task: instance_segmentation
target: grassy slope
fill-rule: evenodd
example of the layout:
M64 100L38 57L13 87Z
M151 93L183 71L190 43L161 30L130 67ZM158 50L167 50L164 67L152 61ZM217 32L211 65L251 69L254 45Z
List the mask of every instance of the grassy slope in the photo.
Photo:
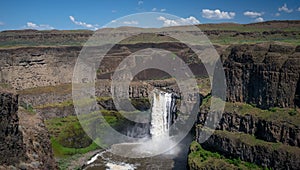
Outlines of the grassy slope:
M188 163L191 169L250 169L264 169L252 163L246 162L239 159L232 159L226 158L218 153L208 151L202 148L200 144L195 141L193 141L190 147L191 152L188 157Z
M48 86L36 87L28 89L20 90L19 89L18 94L23 95L37 95L43 93L47 93L52 94L50 93L61 94L70 94L72 91L72 84L70 83L68 84L62 84L54 86Z
M235 24L231 23L215 24L202 24L197 26L203 31L226 31L224 32L219 35L210 35L209 38L212 43L217 44L221 44L225 45L232 44L251 43L266 42L283 42L298 45L300 44L300 21L271 21L269 22L258 23L250 24ZM34 42L29 40L24 39L18 40L14 40L0 41L0 48L20 47L29 46L75 46L82 45L86 42L88 36L92 35L94 33L92 31L80 30L71 30L59 31L56 30L52 31L6 31L0 32L0 37L3 36L27 35L31 36L39 34L47 34L47 36L56 36L56 39L42 39ZM158 42L156 40L168 42L174 40L163 36L143 35L136 37L131 37L129 44L130 43L147 42ZM259 34L256 36L247 36L246 40L245 37L237 34L233 36L226 33L227 32L233 32L248 33L250 32ZM271 34L265 35L261 33L265 32L275 32L280 31L284 33L276 34ZM87 37L78 39L76 38L76 34L86 35ZM73 35L73 37L67 39L59 38L65 35ZM184 30L184 26L178 28ZM120 43L128 43L127 41L124 41Z
M257 165L234 158L227 158L223 156L216 152L208 151L202 148L200 144L195 141L193 141L190 147L191 152L188 157L189 166L193 169L203 169L207 168L220 169L220 168L225 169L264 169ZM299 154L299 149L291 146L280 143L276 143L268 142L261 140L255 138L254 136L242 133L217 130L213 133L225 139L228 138L231 140L246 144L246 145L253 146L262 147L274 152L279 151L286 151L291 154L295 154L295 155Z
M300 113L299 109L287 108L282 108L276 107L264 110L256 107L252 105L246 103L242 103L236 102L237 103L226 102L225 105L224 112L240 114L240 115L244 115L248 114L261 119L274 122L282 122L280 123L286 122L295 125L300 125ZM203 103L201 107L203 109L208 109L210 105L211 100L209 96L203 100Z
M53 118L45 121L46 128L48 129L51 137L51 143L55 158L58 160L58 165L60 169L68 169L69 166L71 166L71 163L83 157L87 157L84 161L89 158L89 152L101 149L101 147L91 140L84 132L81 124L78 120L77 116L68 116L61 118ZM104 115L104 119L112 126L117 125L122 122L119 113L113 111L103 110L100 112ZM95 121L99 121L99 117L95 114L91 114L83 120ZM78 144L83 142L81 141L86 141L84 147L78 148ZM96 138L97 142L101 143L101 139ZM85 162L77 163L81 165ZM69 143L71 138L73 142ZM72 146L64 146L67 144ZM82 123L86 122L81 122Z
M69 117L60 118L56 118L50 119L45 121L46 126L49 131L51 138L52 148L54 152L55 157L63 158L66 157L76 154L82 154L92 150L98 149L99 148L95 143L91 143L90 145L83 148L67 147L62 144L65 139L70 135L68 129L70 129L70 127L78 127L73 129L74 134L82 132L83 130L79 123L79 122L76 116L67 116ZM82 138L89 138L86 136L82 136Z

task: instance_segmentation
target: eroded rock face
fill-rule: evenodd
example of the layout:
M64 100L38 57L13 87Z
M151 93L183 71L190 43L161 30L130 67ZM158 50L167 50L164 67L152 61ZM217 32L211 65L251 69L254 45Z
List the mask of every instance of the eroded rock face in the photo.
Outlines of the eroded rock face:
M1 83L11 84L16 89L20 90L34 87L47 86L52 86L67 83L71 83L75 64L78 56L83 46L59 46L57 47L28 47L5 49L0 49L0 79ZM136 44L131 44L117 45L113 47L101 61L101 63L97 71L97 79L110 79L114 72L122 61L123 59L137 51L148 48L158 48L168 50L175 53L187 63L196 76L205 76L207 74L203 66L197 57L192 57L193 51L185 45L181 43L138 43ZM141 74L136 75L136 79L145 80L154 79L158 79L169 75L161 71L152 69L143 71ZM99 47L89 47L90 53L99 53ZM132 61L132 67L139 62L136 61Z
M47 87L43 88L43 87L32 90L32 89L21 91L20 98L20 103L23 105L29 105L36 108L37 113L41 115L45 119L57 117L63 117L72 115L76 115L72 101L72 94L71 83L66 85L53 87L50 91ZM117 110L112 99L111 92L111 82L104 80L98 83L97 81L95 94L98 99L97 99L100 109L113 110ZM132 82L129 87L128 94L131 99L146 99L153 88L150 84L141 82ZM142 105L136 102L137 108L143 110ZM145 106L144 110L148 108L150 106ZM164 87L167 85L166 84L160 85Z
M275 44L258 44L252 45L247 44L243 45L232 45L222 52L222 58L226 76L227 86L227 102L240 102L252 104L264 109L274 107L299 107L299 94L300 58L299 47ZM235 111L231 112L225 111L219 121L216 117L212 117L212 122L217 122L216 131L201 146L205 149L216 152L218 152L228 158L239 158L244 161L251 162L264 167L279 169L297 169L300 165L299 158L300 148L300 132L299 125L294 123L288 119L276 117L272 118L268 118L260 115L251 114L252 109L246 114ZM197 119L196 134L196 139L199 143L205 134L201 128L207 120L206 119L209 109L202 107Z
M293 124L288 122L270 121L259 118L250 114L242 115L235 113L224 112L216 129L216 130L220 130L232 132L240 132L252 135L259 139L270 142L280 142L288 145L300 147L300 130L299 126ZM201 110L198 117L198 124L204 125L207 116L208 110ZM200 129L196 129L196 138L200 138Z
M27 167L27 169L57 169L57 166L54 158L50 141L50 136L48 131L45 126L42 118L40 115L36 114L29 113L23 110L19 110L18 114L20 118L20 123L21 129L23 136L23 140L26 147L26 155L28 159L22 163L22 167L23 166Z
M299 89L297 92L297 86L299 86L300 60L299 45L298 47L273 44L270 45L266 44L257 44L255 45L235 45L228 48L226 52L222 55L227 81L227 100L230 102L243 102L255 104L256 106L261 108L280 107L293 107L296 105L295 96L299 95Z
M300 104L300 85L299 81L300 63L300 46L293 46L264 43L253 45L234 45L222 50L222 47L218 50L223 61L227 82L227 100L230 102L242 102L251 103L261 108L280 107L293 107ZM10 84L17 89L23 89L41 86L49 86L65 83L70 83L75 63L81 49L80 45L71 47L32 47L12 49L0 49L1 82ZM151 46L151 44L138 44L134 45L122 45L114 47L114 49L108 56L104 58L97 77L103 79L111 78L112 72L125 57L138 50ZM185 61L190 64L192 71L198 75L206 75L203 65L197 59L189 58L191 52L183 46L179 44L171 44L163 43L156 46L158 47L172 51L178 55ZM139 75L141 79L145 76L153 75L150 70ZM133 97L140 93L131 88ZM127 50L124 51L125 46Z
M83 43L87 41L89 37L93 34L93 31L84 30L76 32L77 31L67 31L49 30L45 31L31 30L10 30L6 31L2 31L0 35L1 39L0 38L0 43L5 44L7 44L7 42L19 42L22 44L26 43L31 44L38 45L55 44L53 45L61 44L65 45Z
M56 85L64 83L70 83L72 76L72 71L74 67L78 54L82 47L31 47L29 48L3 49L0 50L0 69L1 73L0 78L2 83L10 84L16 89L23 89L35 87L42 86Z
M17 114L18 108L18 95L15 94L11 92L2 91L1 89L0 96L0 165L15 165L22 161L26 159L25 151L26 153L26 148L23 142L23 135L19 128L19 118Z
M287 146L281 144L277 146L273 144L267 142L255 143L250 143L253 141L246 141L242 140L243 136L238 136L241 134L236 133L232 134L228 134L228 132L220 131L216 131L209 139L202 144L202 147L209 150L218 152L228 157L237 157L245 161L254 163L261 166L270 168L275 169L284 169L297 170L300 166L300 149L295 147Z
M0 96L0 111L1 109L0 121L0 169L16 168L25 169L57 169L57 167L53 155L49 136L42 119L39 115L30 113L24 110L18 110L18 95L12 92L2 91L1 89Z

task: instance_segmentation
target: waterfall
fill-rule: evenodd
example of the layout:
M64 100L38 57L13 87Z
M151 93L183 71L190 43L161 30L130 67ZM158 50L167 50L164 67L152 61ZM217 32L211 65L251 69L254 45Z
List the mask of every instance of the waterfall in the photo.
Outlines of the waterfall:
M176 103L176 99L179 97L174 93L168 92L156 89L154 89L151 95L152 95L151 100L152 98L152 105L150 117L150 121L149 123L133 123L133 125L129 123L127 128L122 128L126 131L121 132L123 133L130 137L143 139L147 139L151 136L152 139L158 139L155 137L161 136L168 137L170 132L170 128L174 121L177 117L176 112L177 112ZM137 118L136 121L139 122L140 119Z
M172 93L164 92L165 91L154 90L153 103L152 107L151 120L151 126L150 133L153 139L154 138L155 138L162 135L169 135L169 129L173 122L175 102Z
M151 94L152 96L150 100L152 104L150 118L150 122L147 116L147 123L133 123L136 125L128 127L126 135L136 139L129 142L113 144L109 150L109 152L125 157L136 158L142 158L155 156L167 152L173 154L178 152L181 149L175 148L171 152L169 146L175 146L177 143L173 141L172 137L176 134L176 126L175 128L175 132L172 126L177 118L177 113L176 100L179 98L176 93L170 92L163 90L154 89ZM121 168L123 164L114 162L110 160L105 161L111 164L106 164L107 167ZM88 163L89 165L99 157L95 155L95 158L91 159ZM137 140L136 138L141 138Z

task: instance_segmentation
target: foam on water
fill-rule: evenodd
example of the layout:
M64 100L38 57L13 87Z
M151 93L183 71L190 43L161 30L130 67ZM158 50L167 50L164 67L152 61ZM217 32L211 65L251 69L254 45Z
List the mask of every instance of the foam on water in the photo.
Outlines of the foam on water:
M120 164L116 163L108 162L107 164L106 162L106 166L108 169L106 170L132 170L136 169L134 165L129 164L125 163L118 163Z
M87 165L91 164L92 163L97 160L97 159L100 155L100 153L99 153L94 156L88 161L87 160Z
M140 140L135 143L121 143L112 145L110 149L97 154L90 159L87 163L88 166L97 160L97 159L101 159L108 170L133 170L140 165L134 164L129 164L125 159L124 162L120 161L113 160L109 157L105 156L107 151L109 152L126 157L145 158L153 155L153 153L159 153L165 150L169 146L176 145L172 139L169 135L170 127L172 125L173 113L174 102L175 102L172 98L172 93L161 91L157 89L153 91L153 96L151 114L151 125L150 130L151 138L145 138ZM177 155L179 148L175 147L166 153L166 155Z

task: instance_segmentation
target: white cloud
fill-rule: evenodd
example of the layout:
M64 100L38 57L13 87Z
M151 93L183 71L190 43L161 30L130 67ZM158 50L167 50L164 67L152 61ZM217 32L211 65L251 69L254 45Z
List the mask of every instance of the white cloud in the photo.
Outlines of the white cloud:
M137 21L131 20L133 21L124 21L123 24L130 25L138 25L140 23Z
M288 8L286 2L283 6L278 8L279 13L280 12L283 11L287 13L289 13L293 12L293 10Z
M300 13L300 7L298 7L297 11L299 11Z
M212 19L233 19L235 16L235 12L230 12L220 11L219 9L213 10L207 9L203 9L202 12L202 16L203 18Z
M276 17L280 16L280 13L276 13L275 16L278 16Z
M255 19L255 22L263 22L265 20L261 17L259 17Z
M97 25L88 24L84 22L78 21L77 22L73 16L69 16L69 19L75 24L86 28L96 30L97 29Z
M36 24L32 22L27 22L25 27L23 28L27 29L31 29L42 30L50 30L55 28L51 26L46 24L39 24L41 25L37 24Z
M168 26L172 26L187 25L191 25L200 24L200 23L195 17L191 16L187 18L182 18L174 20L165 18L166 17L161 16L157 18L157 20L162 21L163 21L163 26L167 27Z
M0 21L0 26L1 26L5 25L5 23Z
M156 11L165 12L167 10L164 8L160 9L154 8L153 7L152 11Z
M262 13L259 12L247 11L243 13L244 15L252 18L260 17L264 14L261 12Z
M110 12L115 13L117 12L117 10L113 10Z
M142 5L143 3L143 1L138 1L138 5Z

